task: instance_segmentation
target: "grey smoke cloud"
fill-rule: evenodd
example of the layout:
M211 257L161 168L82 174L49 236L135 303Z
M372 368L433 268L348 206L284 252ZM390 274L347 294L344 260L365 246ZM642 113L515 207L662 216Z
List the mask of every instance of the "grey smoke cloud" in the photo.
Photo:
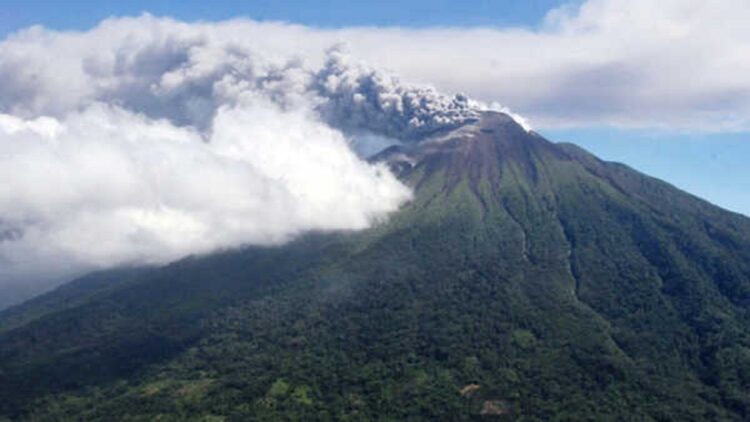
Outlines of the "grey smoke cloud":
M366 131L378 135L404 140L416 139L442 129L456 127L477 117L478 111L488 107L463 95L445 95L428 86L402 83L395 75L367 65L337 48L321 50L318 54L325 62L319 67L304 58L317 55L298 51L269 53L255 47L253 40L240 42L223 38L228 29L224 23L211 26L190 25L145 16L140 18L109 21L86 33L56 33L37 28L23 32L0 44L0 75L11 83L0 85L0 111L23 117L63 116L72 110L79 110L94 102L113 104L155 119L164 118L179 126L191 126L203 132L210 130L213 116L220 107L235 104L250 94L263 96L282 108L308 107L316 110L329 125L349 131Z
M357 230L383 219L411 198L411 192L383 166L366 162L364 157L393 142L412 142L430 134L471 121L486 106L461 95L447 96L428 86L403 83L392 74L367 65L336 48L322 47L309 55L263 45L263 41L236 36L236 23L188 24L146 16L105 21L91 31L62 33L34 27L0 42L0 99L0 272L0 286L23 283L49 284L53 280L85 271L127 264L163 264L181 257L249 244L279 244L309 230Z
M479 116L479 112L486 107L460 94L449 96L440 93L431 87L422 87L403 84L395 77L354 61L352 57L335 50L331 50L323 68L315 74L314 85L316 91L327 100L321 107L323 116L335 124L346 129L367 131L402 140L416 140L442 130L451 129L476 120Z

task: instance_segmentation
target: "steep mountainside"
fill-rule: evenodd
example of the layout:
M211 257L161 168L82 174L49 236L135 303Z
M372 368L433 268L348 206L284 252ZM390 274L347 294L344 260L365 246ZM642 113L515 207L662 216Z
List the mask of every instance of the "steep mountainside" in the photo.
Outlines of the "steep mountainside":
M312 234L283 247L255 248L187 259L162 268L117 271L93 275L0 315L0 416L54 420L132 418L259 420L351 420L394 419L459 420L481 418L540 420L745 420L750 416L750 221L618 164L604 162L573 145L555 144L526 131L503 113L484 113L478 121L413 145L392 147L375 158L388 162L397 174L415 189L415 199L387 221L359 233Z

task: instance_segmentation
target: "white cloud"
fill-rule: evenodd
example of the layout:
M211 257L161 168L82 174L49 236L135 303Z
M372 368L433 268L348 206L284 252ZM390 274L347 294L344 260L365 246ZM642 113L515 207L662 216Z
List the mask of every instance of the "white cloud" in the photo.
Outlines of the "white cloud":
M360 229L395 209L409 197L409 191L385 169L362 162L350 149L343 135L309 116L305 110L282 111L273 103L257 100L219 109L213 121L213 130L207 142L194 129L177 127L165 120L153 120L113 106L93 105L59 121L50 119L27 121L7 115L0 116L0 181L0 214L6 237L0 244L0 254L9 265L3 266L6 278L26 276L57 261L57 270L110 266L128 263L163 263L186 255L249 243L269 244L282 242L305 230Z
M464 92L472 97L488 102L497 100L528 117L535 127L606 125L713 131L750 130L750 27L750 2L743 0L720 0L708 2L699 0L589 0L580 7L567 7L551 11L541 28L388 30L356 29L342 31L339 35L347 39L353 52L369 61L391 68L407 79L430 82L447 92Z
M228 63L221 50L228 46L240 52L229 64L243 71L257 67L256 61L242 58L245 50L279 67L295 56L305 60L309 68L319 68L325 60L324 50L343 41L353 56L399 74L404 80L433 85L443 92L464 94L487 103L498 101L529 118L536 127L608 125L714 131L747 130L750 126L750 39L750 3L744 0L663 0L588 0L579 7L553 9L539 28L428 28L424 29L378 28L320 29L281 23L262 23L240 19L226 22L189 24L147 17L108 20L87 33L52 33L39 28L17 34L0 47L0 73L6 82L0 91L0 104L6 111L10 102L17 112L54 113L106 94L141 107L156 107L153 96L142 96L156 83L160 104L180 97L171 85L173 79L190 78L197 85ZM200 114L203 104L197 102L180 112ZM59 96L49 96L53 92L65 93Z

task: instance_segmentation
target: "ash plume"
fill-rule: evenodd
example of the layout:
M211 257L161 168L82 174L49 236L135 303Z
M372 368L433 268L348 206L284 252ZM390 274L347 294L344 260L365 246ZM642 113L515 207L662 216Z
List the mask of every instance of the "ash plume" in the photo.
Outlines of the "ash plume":
M397 77L382 72L358 62L337 50L331 50L323 68L315 74L313 89L327 101L320 108L323 116L331 123L344 129L355 130L363 130L404 141L418 140L436 132L455 128L478 119L482 106L463 95L448 96L437 92L434 88L414 86L402 84Z
M63 275L119 265L165 263L187 255L250 244L278 244L308 230L357 230L384 219L410 198L411 192L382 165L369 163L355 153L393 142L413 142L439 131L454 128L475 119L483 106L462 95L446 96L429 87L404 84L398 78L357 61L340 50L321 48L319 64L302 56L258 47L254 40L238 38L223 24L188 24L145 16L108 20L87 32L55 32L33 27L0 42L0 142L0 259L0 284Z

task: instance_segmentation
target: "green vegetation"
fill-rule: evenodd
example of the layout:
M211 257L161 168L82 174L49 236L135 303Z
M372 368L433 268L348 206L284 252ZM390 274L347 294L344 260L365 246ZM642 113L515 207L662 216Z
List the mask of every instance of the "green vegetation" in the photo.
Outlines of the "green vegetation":
M167 267L97 274L0 315L0 414L14 420L417 420L747 420L750 416L750 220L722 210L618 164L605 163L570 145L554 145L490 115L475 138L405 149L419 164L401 169L401 177L416 188L416 199L388 221L361 233L313 234L280 248L254 248L180 261Z

